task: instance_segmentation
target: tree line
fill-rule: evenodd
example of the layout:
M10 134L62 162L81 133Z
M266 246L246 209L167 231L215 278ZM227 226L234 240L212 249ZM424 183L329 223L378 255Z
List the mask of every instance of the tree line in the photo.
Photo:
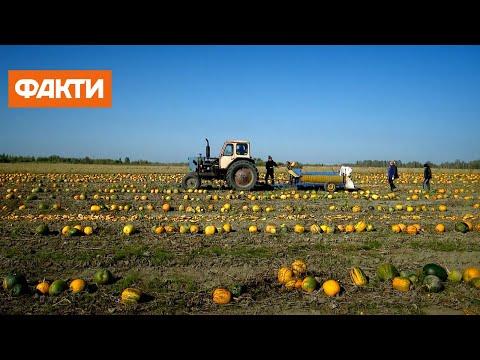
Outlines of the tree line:
M46 157L22 156L16 155L0 154L0 163L23 163L27 162L44 163L59 163L82 164L92 164L111 165L116 164L123 165L187 165L187 162L173 163L150 162L145 160L139 160L131 161L128 157L116 159L93 159L87 156L82 158L65 157L61 157L57 155L53 155ZM352 167L371 167L376 168L383 167L388 168L390 160L362 160L354 163L336 164L325 164L321 163L317 164L304 163L296 162L298 167L309 166L337 166L344 165ZM453 162L445 162L438 164L428 162L431 168L460 169L480 169L480 160L476 160L468 162L460 160L456 160ZM403 168L423 168L423 162L414 161L410 162L403 162L400 160L395 160L398 167ZM258 167L265 166L265 160L258 158L254 158ZM286 163L281 162L277 162L277 166L286 166Z

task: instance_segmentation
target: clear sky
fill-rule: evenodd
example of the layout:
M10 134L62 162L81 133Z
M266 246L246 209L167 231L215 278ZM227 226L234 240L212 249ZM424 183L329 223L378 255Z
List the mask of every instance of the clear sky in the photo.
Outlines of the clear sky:
M269 154L276 160L329 165L355 162L359 160L396 160L440 163L458 161L480 160L480 46L472 45L159 45L1 45L0 50L0 130L0 155L82 157L116 159L145 160L153 162L187 162L187 157L205 153L206 137L210 142L212 156L217 156L225 139L245 139L251 141L252 157L266 159ZM112 70L112 107L97 109L30 109L8 108L8 70L27 70L31 69Z

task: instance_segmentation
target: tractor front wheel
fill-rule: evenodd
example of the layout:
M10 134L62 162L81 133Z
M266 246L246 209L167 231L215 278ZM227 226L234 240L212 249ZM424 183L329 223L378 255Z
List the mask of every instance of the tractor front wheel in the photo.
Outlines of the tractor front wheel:
M182 180L182 187L186 190L191 189L196 190L194 189L199 189L201 185L201 180L199 175L195 172L190 172L185 175Z

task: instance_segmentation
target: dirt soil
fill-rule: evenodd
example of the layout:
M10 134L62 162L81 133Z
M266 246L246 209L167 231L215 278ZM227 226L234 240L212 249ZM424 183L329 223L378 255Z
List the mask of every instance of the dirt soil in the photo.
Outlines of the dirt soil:
M400 271L421 275L424 264L436 263L450 270L480 265L480 244L477 231L461 233L454 230L455 223L468 214L477 222L478 212L472 205L478 201L478 191L471 200L453 199L455 188L470 188L463 183L450 185L448 198L409 200L409 189L418 189L419 185L413 182L399 183L395 197L387 199L387 184L368 183L367 188L382 196L378 200L348 192L338 192L329 200L326 192L319 190L316 198L311 198L312 191L291 189L252 192L256 199L249 199L247 194L213 186L200 193L188 193L181 189L179 181L168 183L160 175L116 176L112 182L110 176L47 174L2 174L0 213L0 273L3 277L12 272L23 272L30 290L18 296L2 288L0 292L0 314L6 315L379 315L480 314L480 290L465 283L444 282L445 289L437 293L430 293L418 282L407 292L395 291L390 281L382 282L376 277L379 264L390 262ZM307 265L307 274L318 280L315 291L289 290L276 278L281 266L290 266L295 259L302 259ZM58 296L41 295L34 290L39 281L62 279L68 283L75 278L82 278L88 283L85 291L74 293L67 289ZM310 233L307 229L314 224L331 226L355 224L359 221L372 223L375 230L359 232ZM220 287L230 288L241 285L242 291L227 304L219 305L212 301L213 289ZM180 226L198 224L201 230L212 224L218 228L229 222L233 230L208 236L203 233L180 233ZM140 288L143 294L139 304L124 304L119 297L126 287ZM369 283L361 288L353 284L348 274L352 266L360 266L369 277ZM419 234L393 233L390 226L399 222L407 224L418 222L423 227ZM78 224L94 228L92 235L64 236L61 229ZM320 287L326 279L336 279L341 285L341 293L328 297ZM96 285L94 275L98 269L107 269L115 276L108 285ZM391 210L398 203L426 206L412 212ZM175 225L175 231L157 234L152 230L160 225ZM36 234L35 229L44 222L50 229L47 235ZM123 234L123 227L132 223L137 230L131 235ZM435 233L434 226L443 221L447 229L445 233ZM274 234L263 231L267 224L274 224L278 231ZM293 231L295 224L304 224L306 231L300 234ZM111 210L112 205L130 205L130 210ZM90 211L93 204L104 205L98 213ZM163 211L161 207L167 202L171 204L170 212ZM258 225L259 232L249 233L250 225ZM437 211L440 204L447 204L447 212ZM351 211L354 204L362 207L360 212ZM261 205L259 213L252 210L253 204ZM5 198L10 191L16 194L11 199ZM25 200L33 192L37 199ZM181 208L193 206L193 213ZM227 202L231 210L221 210ZM280 231L283 223L289 231ZM147 200L137 199L146 194ZM438 186L430 193L437 194ZM18 210L23 203L26 209Z

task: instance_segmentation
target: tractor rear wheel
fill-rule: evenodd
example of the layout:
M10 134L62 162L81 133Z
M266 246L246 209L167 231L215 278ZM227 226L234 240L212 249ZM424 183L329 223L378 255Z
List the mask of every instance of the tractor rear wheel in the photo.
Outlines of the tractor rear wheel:
M182 180L182 187L186 190L191 189L196 190L194 189L199 189L201 185L201 179L199 175L195 172L190 172L185 175Z
M231 164L227 171L226 176L226 180L229 187L235 189L235 190L246 191L253 189L257 182L258 178L258 171L254 164L248 161L241 160Z

